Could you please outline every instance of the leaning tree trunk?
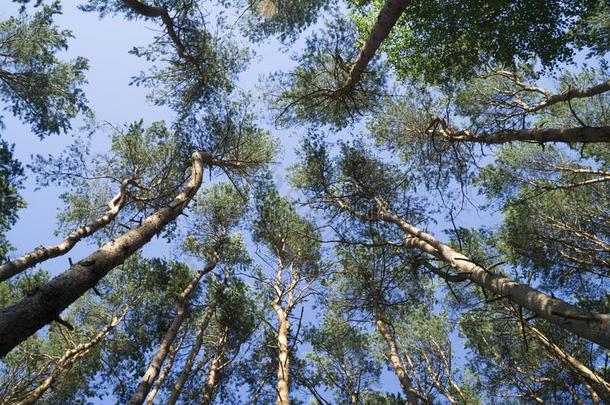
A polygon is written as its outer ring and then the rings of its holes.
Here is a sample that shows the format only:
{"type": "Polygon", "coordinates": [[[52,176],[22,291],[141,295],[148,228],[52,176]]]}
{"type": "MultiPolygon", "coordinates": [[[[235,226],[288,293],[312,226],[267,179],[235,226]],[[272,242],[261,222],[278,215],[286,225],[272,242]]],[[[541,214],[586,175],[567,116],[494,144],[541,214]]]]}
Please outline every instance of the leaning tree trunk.
{"type": "Polygon", "coordinates": [[[373,217],[369,216],[355,210],[343,199],[335,198],[334,203],[340,208],[350,213],[362,221],[382,221],[396,225],[407,235],[403,243],[404,247],[408,249],[416,248],[450,265],[458,274],[450,276],[453,281],[464,280],[469,280],[485,290],[489,291],[526,309],[538,316],[562,328],[570,331],[605,348],[610,350],[610,315],[604,314],[593,314],[523,284],[518,283],[504,276],[495,274],[461,254],[457,252],[447,245],[437,240],[431,235],[410,224],[398,216],[390,213],[381,208],[386,205],[381,201],[377,201],[378,211],[373,217]]]}
{"type": "Polygon", "coordinates": [[[350,70],[348,79],[343,85],[342,90],[347,93],[353,89],[355,85],[359,82],[366,68],[378,49],[386,38],[408,5],[410,0],[386,0],[368,37],[367,38],[350,70]]]}
{"type": "Polygon", "coordinates": [[[392,334],[387,328],[383,319],[382,313],[376,309],[375,312],[375,321],[377,329],[381,336],[385,341],[389,351],[390,357],[390,362],[400,383],[404,393],[407,397],[407,403],[410,405],[417,405],[417,394],[408,375],[400,357],[394,336],[392,334]]]}
{"type": "Polygon", "coordinates": [[[559,360],[572,369],[585,380],[589,383],[591,387],[600,398],[602,398],[604,403],[610,404],[610,384],[606,381],[594,371],[566,352],[561,348],[550,340],[545,334],[533,326],[528,325],[528,328],[538,343],[542,345],[551,355],[559,360]]]}
{"type": "Polygon", "coordinates": [[[572,143],[610,143],[610,127],[605,126],[603,127],[584,127],[562,128],[529,128],[518,130],[510,130],[486,134],[475,134],[465,131],[452,132],[446,129],[438,130],[442,137],[450,141],[463,142],[472,142],[486,144],[500,144],[518,141],[525,141],[543,143],[553,142],[572,143]]]}
{"type": "Polygon", "coordinates": [[[187,380],[197,356],[201,349],[205,332],[214,313],[215,309],[215,305],[211,304],[205,314],[200,326],[194,343],[183,368],[172,390],[170,397],[168,401],[168,405],[175,405],[187,380]]]}
{"type": "Polygon", "coordinates": [[[605,348],[610,348],[610,315],[602,314],[593,314],[548,295],[526,285],[518,283],[504,276],[495,274],[457,252],[447,245],[440,242],[431,235],[408,223],[398,216],[384,212],[379,214],[379,219],[397,225],[409,236],[404,243],[405,248],[416,248],[430,254],[453,267],[459,276],[463,276],[465,280],[470,280],[482,288],[508,300],[532,312],[536,315],[560,327],[598,344],[605,348]]]}
{"type": "Polygon", "coordinates": [[[201,185],[204,166],[204,162],[211,160],[208,154],[197,152],[193,154],[192,175],[185,189],[170,203],[143,220],[142,224],[107,243],[92,254],[72,266],[66,271],[18,301],[0,310],[0,356],[4,356],[17,345],[44,326],[59,319],[60,313],[98,283],[107,274],[148,242],[181,213],[194,196],[201,185]]]}
{"type": "Polygon", "coordinates": [[[181,347],[188,332],[188,325],[187,325],[181,338],[176,344],[171,347],[169,352],[167,356],[167,362],[159,374],[158,378],[157,378],[153,387],[151,388],[145,401],[146,405],[154,405],[154,400],[156,396],[160,390],[165,380],[171,371],[175,362],[175,358],[181,347]]]}
{"type": "Polygon", "coordinates": [[[276,387],[277,399],[276,403],[279,405],[290,405],[289,394],[289,368],[290,356],[288,342],[288,337],[290,325],[286,312],[277,304],[275,303],[274,308],[278,318],[277,344],[278,342],[278,359],[277,380],[276,387]]]}
{"type": "Polygon", "coordinates": [[[120,315],[114,316],[109,324],[92,337],[90,341],[79,345],[72,349],[66,351],[64,355],[58,360],[53,370],[47,378],[37,387],[27,395],[28,396],[15,404],[19,405],[31,405],[36,403],[42,396],[53,384],[65,370],[71,366],[77,359],[85,355],[102,341],[106,336],[112,332],[123,319],[127,313],[129,307],[127,306],[120,315]]]}
{"type": "Polygon", "coordinates": [[[218,262],[218,252],[214,251],[209,264],[204,268],[197,272],[189,284],[180,294],[177,299],[174,318],[155,354],[151,360],[148,367],[130,400],[128,404],[133,405],[138,404],[142,404],[152,385],[157,376],[160,369],[168,354],[169,350],[175,339],[182,324],[186,318],[187,300],[203,276],[213,270],[218,262]]]}
{"type": "Polygon", "coordinates": [[[127,200],[127,187],[134,181],[130,179],[122,182],[121,189],[118,194],[113,197],[108,204],[108,210],[99,218],[89,224],[73,230],[61,243],[51,246],[41,246],[26,254],[12,261],[0,265],[0,282],[7,280],[16,275],[38,264],[50,259],[66,254],[81,240],[93,234],[107,225],[114,220],[124,206],[127,200]]]}

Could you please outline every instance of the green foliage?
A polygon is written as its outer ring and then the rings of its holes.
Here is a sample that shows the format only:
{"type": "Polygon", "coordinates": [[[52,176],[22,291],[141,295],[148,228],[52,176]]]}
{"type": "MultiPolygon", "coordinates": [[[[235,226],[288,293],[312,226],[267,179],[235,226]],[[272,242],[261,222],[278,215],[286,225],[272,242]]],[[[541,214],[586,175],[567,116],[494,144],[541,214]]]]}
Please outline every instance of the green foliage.
{"type": "Polygon", "coordinates": [[[0,262],[3,262],[11,248],[10,244],[5,235],[8,230],[14,225],[17,219],[17,211],[21,208],[25,207],[25,202],[17,191],[22,187],[22,183],[24,178],[23,168],[19,162],[13,158],[13,146],[0,138],[0,239],[0,262]]]}
{"type": "Polygon", "coordinates": [[[367,395],[379,379],[380,371],[380,366],[371,355],[370,336],[358,327],[354,327],[337,313],[328,312],[321,321],[319,326],[310,328],[305,331],[304,337],[312,345],[312,351],[306,355],[306,360],[313,368],[313,375],[312,379],[316,386],[322,385],[335,393],[334,399],[338,403],[349,403],[352,398],[361,398],[367,395]]]}
{"type": "Polygon", "coordinates": [[[73,35],[68,31],[59,29],[53,22],[54,16],[62,12],[59,2],[52,2],[29,17],[23,9],[19,15],[0,22],[0,52],[2,56],[2,68],[0,68],[0,99],[7,104],[13,114],[32,125],[33,132],[41,138],[48,134],[65,132],[71,128],[70,120],[80,113],[87,111],[86,100],[80,87],[86,82],[84,75],[89,63],[83,58],[78,58],[71,62],[63,62],[57,58],[56,53],[67,48],[67,42],[73,35]]]}
{"type": "Polygon", "coordinates": [[[302,276],[308,277],[314,277],[319,270],[320,250],[319,234],[315,229],[313,224],[300,216],[295,210],[293,202],[286,198],[280,196],[274,185],[268,182],[260,182],[255,195],[257,217],[254,219],[252,227],[254,241],[263,245],[286,266],[295,267],[302,276]]]}
{"type": "Polygon", "coordinates": [[[243,7],[247,7],[246,16],[246,21],[242,24],[244,33],[252,40],[256,42],[260,42],[271,36],[276,36],[283,42],[291,43],[295,41],[300,33],[308,27],[316,23],[322,11],[326,11],[330,8],[328,0],[315,0],[309,1],[287,0],[257,0],[253,2],[222,0],[222,3],[226,6],[232,3],[236,3],[243,7]]]}
{"type": "Polygon", "coordinates": [[[609,258],[608,242],[609,238],[607,217],[610,207],[607,203],[608,182],[586,184],[590,180],[607,171],[608,165],[596,155],[597,163],[591,166],[573,157],[573,151],[552,147],[542,148],[532,145],[510,145],[499,150],[494,164],[487,167],[480,174],[479,183],[490,200],[501,203],[505,214],[504,223],[499,231],[500,247],[506,251],[512,263],[526,268],[550,290],[595,295],[597,290],[598,276],[607,277],[607,266],[609,258]]]}
{"type": "Polygon", "coordinates": [[[358,53],[358,49],[353,46],[355,33],[350,23],[342,18],[328,26],[326,30],[307,39],[305,50],[297,59],[299,66],[289,73],[278,73],[272,77],[273,106],[278,112],[277,122],[284,125],[293,125],[297,123],[308,123],[318,125],[326,124],[336,128],[343,128],[365,113],[378,108],[385,79],[382,70],[376,70],[374,64],[366,71],[358,84],[353,88],[345,89],[344,84],[349,76],[352,64],[358,53]]]}
{"type": "MultiPolygon", "coordinates": [[[[559,0],[524,1],[520,2],[504,1],[491,2],[478,0],[461,1],[444,0],[440,1],[414,1],[410,3],[384,45],[390,63],[401,77],[422,78],[431,83],[440,83],[471,78],[486,66],[497,65],[512,67],[517,63],[537,59],[546,70],[553,70],[560,63],[572,61],[574,54],[574,34],[580,21],[589,21],[590,15],[603,8],[598,0],[586,0],[567,2],[559,0]]],[[[370,30],[384,1],[366,1],[366,5],[354,13],[356,22],[363,36],[370,30]]],[[[590,36],[582,38],[578,41],[589,46],[596,46],[600,30],[590,36]]]]}

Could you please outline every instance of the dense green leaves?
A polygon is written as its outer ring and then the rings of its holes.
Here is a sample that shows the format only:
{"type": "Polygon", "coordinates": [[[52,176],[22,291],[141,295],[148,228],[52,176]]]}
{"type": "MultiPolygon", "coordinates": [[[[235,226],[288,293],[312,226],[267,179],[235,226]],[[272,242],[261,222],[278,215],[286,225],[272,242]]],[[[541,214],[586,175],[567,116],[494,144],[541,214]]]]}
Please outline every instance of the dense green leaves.
{"type": "Polygon", "coordinates": [[[84,94],[80,87],[85,83],[85,73],[89,63],[82,57],[70,62],[63,62],[56,56],[57,52],[67,49],[68,40],[73,36],[69,31],[61,30],[53,23],[53,18],[62,11],[59,2],[54,2],[29,16],[23,10],[19,15],[0,22],[0,51],[2,55],[2,67],[0,71],[0,99],[8,104],[7,109],[24,121],[31,124],[34,133],[41,137],[55,133],[65,132],[71,128],[70,120],[78,114],[87,110],[84,94]]]}

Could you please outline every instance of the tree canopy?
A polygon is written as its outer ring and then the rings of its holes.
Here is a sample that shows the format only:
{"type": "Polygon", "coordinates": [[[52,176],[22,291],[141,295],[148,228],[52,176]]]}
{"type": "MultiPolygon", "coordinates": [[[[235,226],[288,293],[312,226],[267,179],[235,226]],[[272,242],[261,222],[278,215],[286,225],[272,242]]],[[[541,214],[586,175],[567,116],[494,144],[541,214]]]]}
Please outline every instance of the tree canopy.
{"type": "Polygon", "coordinates": [[[610,5],[604,0],[479,1],[331,0],[12,0],[0,8],[0,102],[5,113],[0,125],[0,404],[66,403],[339,404],[610,404],[610,5]],[[65,9],[72,15],[111,19],[129,29],[146,26],[148,43],[128,43],[143,69],[124,72],[149,95],[130,106],[127,123],[96,112],[96,91],[115,78],[97,82],[96,67],[69,47],[92,27],[63,28],[65,9]],[[23,225],[32,212],[33,189],[58,213],[55,234],[23,225]],[[155,107],[165,118],[146,119],[145,109],[155,107]],[[44,146],[61,139],[63,151],[44,146]]]}

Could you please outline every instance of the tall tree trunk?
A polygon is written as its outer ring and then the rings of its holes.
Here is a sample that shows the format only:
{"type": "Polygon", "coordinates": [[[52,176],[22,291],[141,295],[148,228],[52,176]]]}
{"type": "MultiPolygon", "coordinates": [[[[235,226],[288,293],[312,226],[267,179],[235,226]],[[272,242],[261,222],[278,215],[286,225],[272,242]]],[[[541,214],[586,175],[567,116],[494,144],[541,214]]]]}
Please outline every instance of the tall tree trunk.
{"type": "Polygon", "coordinates": [[[432,255],[453,267],[459,275],[490,292],[499,296],[504,297],[552,323],[600,345],[605,348],[610,348],[610,315],[602,314],[593,314],[548,295],[526,285],[518,283],[506,277],[492,273],[451,248],[447,245],[440,242],[429,234],[408,223],[396,215],[383,212],[378,215],[381,220],[398,225],[409,237],[404,241],[405,248],[416,248],[432,255]]]}
{"type": "Polygon", "coordinates": [[[288,342],[288,335],[290,326],[287,313],[277,304],[275,304],[274,309],[277,315],[278,321],[277,341],[278,345],[278,363],[276,388],[277,396],[277,405],[290,405],[289,394],[289,366],[290,356],[288,342]]]}
{"type": "Polygon", "coordinates": [[[213,160],[207,153],[194,152],[193,156],[192,175],[185,189],[170,203],[143,220],[142,224],[107,243],[95,252],[72,266],[66,271],[20,300],[0,310],[0,356],[4,357],[10,350],[44,326],[58,319],[61,312],[98,283],[108,273],[148,242],[181,213],[197,192],[202,182],[204,164],[213,160]]]}
{"type": "Polygon", "coordinates": [[[196,339],[193,345],[183,368],[172,390],[170,397],[168,401],[168,405],[175,405],[187,380],[197,356],[201,349],[205,332],[214,313],[215,309],[214,303],[211,303],[200,325],[196,339]]]}
{"type": "Polygon", "coordinates": [[[64,355],[57,361],[55,367],[47,378],[37,387],[32,391],[23,399],[16,404],[19,405],[30,405],[35,404],[60,376],[66,368],[73,364],[77,359],[87,354],[93,348],[101,342],[107,335],[111,333],[124,318],[127,313],[129,307],[126,306],[120,315],[114,316],[109,324],[92,337],[92,339],[86,343],[81,344],[72,349],[66,351],[64,355]]]}
{"type": "Polygon", "coordinates": [[[383,319],[383,315],[379,309],[375,309],[375,321],[377,329],[381,336],[385,341],[389,351],[390,357],[390,362],[400,383],[404,393],[407,397],[407,403],[410,405],[417,405],[417,394],[413,386],[400,357],[394,336],[392,334],[387,328],[383,319]]]}
{"type": "Polygon", "coordinates": [[[227,340],[228,328],[226,327],[220,337],[212,360],[210,366],[204,389],[201,405],[211,405],[218,382],[218,374],[222,367],[222,363],[225,355],[227,340]]]}
{"type": "Polygon", "coordinates": [[[527,326],[531,333],[531,334],[551,355],[559,360],[572,369],[590,384],[591,387],[604,402],[610,404],[610,384],[595,372],[582,363],[577,359],[567,353],[561,348],[550,340],[547,336],[538,329],[530,325],[527,326]]]}
{"type": "Polygon", "coordinates": [[[186,336],[188,332],[188,327],[185,327],[184,333],[178,343],[171,347],[167,357],[167,362],[165,366],[164,366],[149,393],[146,399],[146,405],[154,405],[154,400],[161,388],[163,383],[173,367],[176,355],[179,351],[186,336]]]}
{"type": "Polygon", "coordinates": [[[349,76],[342,88],[342,92],[349,93],[360,80],[366,68],[378,49],[386,38],[410,2],[409,0],[386,0],[368,37],[367,38],[350,70],[349,76]]]}
{"type": "MultiPolygon", "coordinates": [[[[186,311],[187,301],[191,293],[195,288],[203,276],[211,271],[215,268],[218,261],[218,252],[214,251],[211,259],[207,266],[197,272],[191,281],[178,297],[175,308],[175,315],[171,324],[167,331],[141,380],[128,403],[131,405],[142,404],[164,361],[168,354],[168,352],[176,337],[180,328],[186,317],[186,311]]],[[[224,240],[223,236],[220,243],[224,240]]]]}
{"type": "Polygon", "coordinates": [[[61,243],[51,246],[41,246],[26,254],[12,261],[0,265],[0,282],[7,280],[16,275],[38,264],[50,259],[66,254],[81,240],[93,234],[107,225],[116,217],[124,206],[127,200],[127,188],[133,181],[132,179],[123,181],[120,192],[112,198],[108,204],[108,209],[102,216],[92,223],[73,230],[61,243]]]}

